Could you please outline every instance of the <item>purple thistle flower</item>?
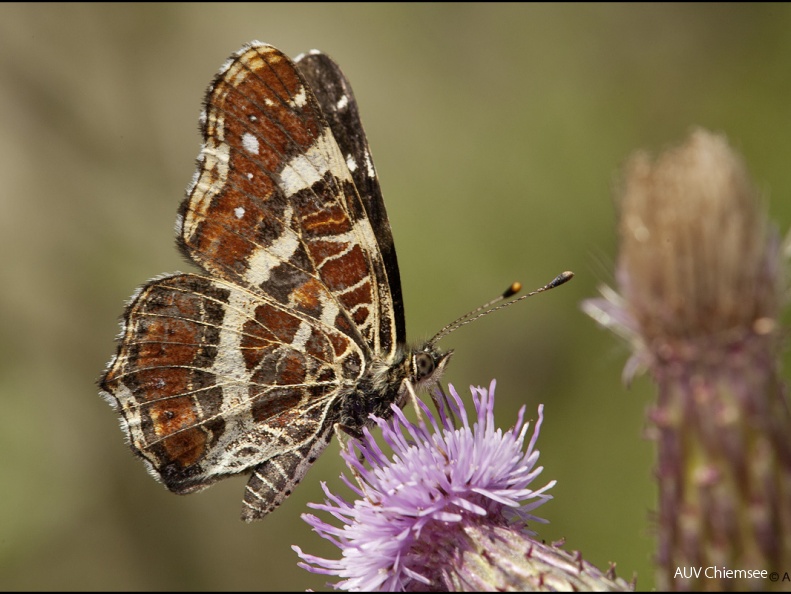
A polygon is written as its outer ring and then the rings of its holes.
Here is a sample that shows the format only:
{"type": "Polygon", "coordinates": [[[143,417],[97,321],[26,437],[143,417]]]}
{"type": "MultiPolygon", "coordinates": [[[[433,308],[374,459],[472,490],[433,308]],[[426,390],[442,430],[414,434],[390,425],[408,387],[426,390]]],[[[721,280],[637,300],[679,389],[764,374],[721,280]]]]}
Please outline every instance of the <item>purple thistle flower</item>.
{"type": "MultiPolygon", "coordinates": [[[[524,422],[525,406],[520,409],[515,427],[507,431],[495,428],[493,414],[495,381],[487,389],[471,388],[477,418],[470,419],[455,389],[449,385],[451,397],[448,402],[450,413],[441,406],[437,418],[423,402],[418,403],[427,421],[412,424],[396,405],[391,420],[374,419],[393,455],[387,456],[366,427],[361,443],[353,440],[341,454],[357,480],[357,485],[342,475],[344,481],[359,497],[350,504],[323,487],[327,501],[309,506],[329,513],[343,524],[339,527],[325,522],[310,513],[302,517],[322,536],[341,548],[342,558],[335,560],[309,555],[293,547],[303,561],[299,565],[309,571],[341,577],[335,588],[350,590],[400,590],[473,589],[534,586],[547,580],[546,565],[563,564],[566,572],[571,556],[555,547],[534,541],[526,522],[546,522],[530,513],[552,497],[545,492],[556,484],[554,480],[535,490],[528,487],[544,469],[536,465],[539,454],[535,447],[542,419],[542,407],[525,452],[523,448],[530,424],[524,422]],[[454,417],[461,418],[461,427],[456,428],[454,417]]],[[[585,588],[579,573],[597,574],[600,579],[602,574],[575,556],[572,580],[562,576],[558,580],[585,588]]],[[[606,585],[628,590],[627,584],[621,580],[606,585]]]]}

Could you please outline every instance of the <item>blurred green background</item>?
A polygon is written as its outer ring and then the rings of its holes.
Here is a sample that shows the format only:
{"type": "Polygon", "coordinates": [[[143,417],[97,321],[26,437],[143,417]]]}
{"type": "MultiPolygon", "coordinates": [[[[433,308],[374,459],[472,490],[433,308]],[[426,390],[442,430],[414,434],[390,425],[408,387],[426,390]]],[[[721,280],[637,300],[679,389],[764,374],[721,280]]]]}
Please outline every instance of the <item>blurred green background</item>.
{"type": "Polygon", "coordinates": [[[353,84],[380,176],[398,251],[411,339],[424,338],[518,279],[530,290],[569,268],[578,275],[569,285],[467,326],[441,343],[457,351],[446,379],[462,388],[496,379],[499,423],[507,428],[523,403],[532,418],[539,403],[547,405],[540,446],[545,480],[558,479],[553,499],[539,512],[552,522],[538,528],[541,539],[565,541],[601,568],[612,562],[627,580],[636,572],[640,589],[653,587],[653,445],[644,438],[644,413],[654,394],[645,377],[626,390],[619,381],[627,350],[580,312],[578,303],[610,279],[616,244],[611,188],[621,162],[636,148],[662,149],[681,142],[694,124],[725,133],[744,156],[782,230],[791,222],[791,7],[787,5],[498,5],[494,4],[80,5],[0,5],[0,251],[3,255],[0,319],[0,589],[156,589],[287,590],[322,589],[326,579],[298,569],[292,543],[313,554],[338,555],[299,519],[308,501],[322,501],[321,479],[339,489],[338,445],[334,443],[283,507],[264,521],[248,526],[238,520],[244,480],[229,479],[196,496],[176,497],[151,479],[125,445],[113,411],[98,397],[95,381],[114,351],[118,316],[135,287],[159,273],[190,269],[174,249],[173,224],[199,148],[197,121],[204,89],[226,58],[249,39],[267,41],[292,56],[317,47],[334,57],[353,84]]]}

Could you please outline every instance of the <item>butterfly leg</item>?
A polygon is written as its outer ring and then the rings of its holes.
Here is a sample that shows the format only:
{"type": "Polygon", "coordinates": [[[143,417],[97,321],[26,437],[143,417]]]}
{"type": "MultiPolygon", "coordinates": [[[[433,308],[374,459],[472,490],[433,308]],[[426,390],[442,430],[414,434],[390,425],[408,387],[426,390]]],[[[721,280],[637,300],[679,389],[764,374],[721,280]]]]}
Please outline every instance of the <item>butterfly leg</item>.
{"type": "MultiPolygon", "coordinates": [[[[418,420],[421,425],[425,425],[425,422],[419,400],[412,384],[409,379],[405,379],[404,382],[409,398],[409,400],[412,404],[417,413],[418,420]]],[[[432,398],[436,406],[436,400],[435,402],[434,397],[432,394],[432,398]]]]}
{"type": "MultiPolygon", "coordinates": [[[[363,435],[362,432],[342,423],[336,423],[332,426],[334,427],[334,432],[340,444],[342,450],[349,450],[348,441],[350,438],[358,441],[363,439],[363,435]]],[[[358,454],[358,459],[362,462],[363,460],[362,453],[358,454]]]]}
{"type": "MultiPolygon", "coordinates": [[[[337,422],[334,426],[335,433],[340,443],[342,450],[349,450],[349,438],[359,440],[363,437],[362,432],[337,422]]],[[[364,497],[370,501],[375,502],[366,487],[366,483],[362,478],[358,469],[357,465],[347,464],[364,497]]],[[[364,458],[362,452],[358,452],[357,460],[361,467],[364,462],[364,458]]]]}
{"type": "MultiPolygon", "coordinates": [[[[417,412],[418,420],[421,426],[426,427],[426,425],[420,405],[421,403],[418,399],[414,388],[409,380],[404,380],[409,397],[409,398],[417,412]]],[[[450,407],[440,403],[437,399],[435,394],[429,390],[433,402],[438,412],[446,409],[454,420],[455,418],[450,410],[450,407]]],[[[438,444],[435,444],[437,448],[449,463],[450,458],[447,452],[438,444]]],[[[446,402],[447,402],[447,397],[442,391],[440,386],[440,391],[446,402]]]]}

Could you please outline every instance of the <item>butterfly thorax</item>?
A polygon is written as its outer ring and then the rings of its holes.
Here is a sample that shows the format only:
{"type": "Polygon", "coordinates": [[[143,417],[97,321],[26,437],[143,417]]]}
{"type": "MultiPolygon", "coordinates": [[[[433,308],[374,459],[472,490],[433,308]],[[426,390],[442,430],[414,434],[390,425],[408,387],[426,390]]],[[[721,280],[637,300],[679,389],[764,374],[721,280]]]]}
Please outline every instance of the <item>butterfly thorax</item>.
{"type": "Polygon", "coordinates": [[[438,383],[453,351],[444,352],[437,350],[432,344],[426,344],[419,347],[400,347],[390,361],[374,359],[357,383],[356,389],[345,398],[340,408],[340,423],[350,430],[359,430],[363,427],[372,425],[371,415],[383,418],[390,418],[393,414],[391,405],[395,404],[402,408],[409,400],[409,384],[415,394],[438,383]]]}

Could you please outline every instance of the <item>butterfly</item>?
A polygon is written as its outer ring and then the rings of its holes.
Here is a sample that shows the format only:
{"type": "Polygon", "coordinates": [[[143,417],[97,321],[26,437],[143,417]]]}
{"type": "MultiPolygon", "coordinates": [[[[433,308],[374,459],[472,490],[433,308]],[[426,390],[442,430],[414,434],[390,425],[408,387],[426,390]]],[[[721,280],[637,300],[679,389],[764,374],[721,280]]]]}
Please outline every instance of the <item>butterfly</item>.
{"type": "Polygon", "coordinates": [[[229,58],[208,89],[200,121],[203,139],[196,172],[177,217],[177,242],[182,252],[201,272],[155,277],[133,295],[123,316],[117,351],[100,381],[102,394],[118,413],[132,450],[143,459],[152,475],[175,494],[197,492],[226,477],[248,472],[241,516],[244,521],[259,520],[283,502],[331,440],[338,427],[354,436],[371,423],[370,416],[391,417],[391,404],[405,405],[410,392],[437,383],[452,354],[435,348],[436,338],[415,347],[406,344],[404,310],[396,253],[382,195],[352,89],[339,67],[326,55],[314,50],[293,61],[273,46],[253,41],[229,58]]]}

